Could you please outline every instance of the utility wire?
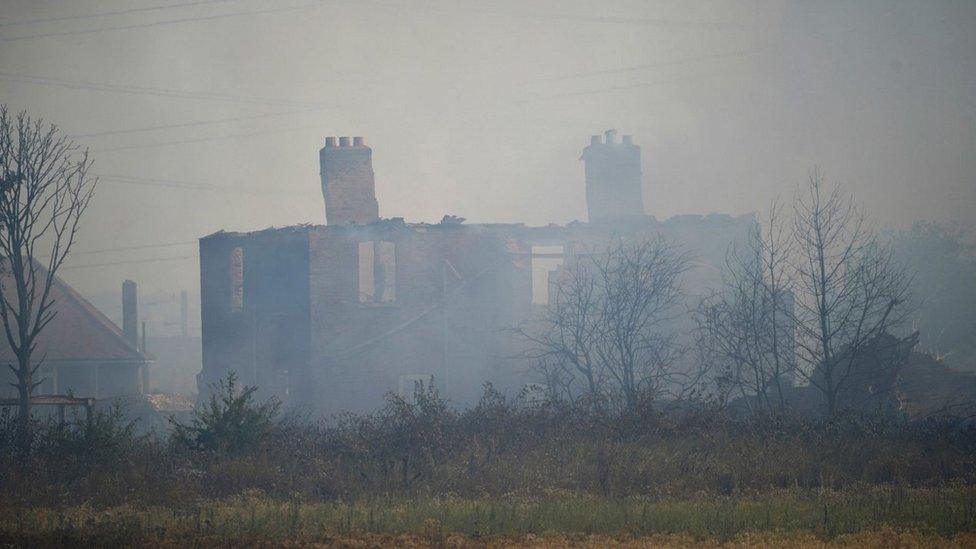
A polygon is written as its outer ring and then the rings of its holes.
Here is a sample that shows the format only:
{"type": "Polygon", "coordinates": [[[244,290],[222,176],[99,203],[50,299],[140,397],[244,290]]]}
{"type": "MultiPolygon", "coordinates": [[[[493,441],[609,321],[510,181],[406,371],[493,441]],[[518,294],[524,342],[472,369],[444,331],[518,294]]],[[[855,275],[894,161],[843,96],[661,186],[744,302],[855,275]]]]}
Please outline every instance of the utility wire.
{"type": "Polygon", "coordinates": [[[229,186],[187,181],[137,177],[133,176],[102,174],[97,175],[99,182],[105,181],[115,183],[136,185],[157,186],[198,190],[208,190],[231,191],[236,190],[229,186]]]}
{"type": "MultiPolygon", "coordinates": [[[[472,8],[449,10],[420,6],[421,11],[449,13],[461,12],[527,19],[557,19],[610,24],[665,26],[672,27],[688,27],[693,26],[704,27],[744,29],[744,26],[721,22],[682,21],[647,17],[605,16],[596,16],[580,14],[544,12],[510,12],[472,8]]],[[[224,13],[207,16],[181,18],[136,24],[111,26],[73,31],[42,33],[4,38],[0,38],[0,42],[5,41],[16,41],[39,38],[79,35],[121,30],[152,27],[192,22],[213,20],[241,16],[293,11],[323,6],[324,1],[299,5],[250,11],[224,13]]],[[[360,1],[362,2],[341,2],[356,5],[366,4],[389,8],[418,10],[417,6],[397,3],[360,1]]]]}
{"type": "Polygon", "coordinates": [[[202,1],[187,2],[176,4],[135,8],[130,8],[121,10],[101,12],[71,16],[40,18],[0,23],[0,28],[22,26],[55,22],[59,22],[127,15],[145,12],[173,9],[201,5],[241,1],[239,0],[200,0],[202,1]]]}
{"type": "Polygon", "coordinates": [[[136,145],[130,145],[108,148],[94,149],[90,152],[111,152],[165,146],[180,145],[246,137],[258,136],[281,133],[314,129],[322,129],[322,125],[303,126],[256,132],[234,134],[203,138],[184,140],[178,140],[136,145]]]}
{"type": "Polygon", "coordinates": [[[700,61],[745,56],[750,56],[761,52],[763,49],[753,49],[751,50],[745,50],[702,55],[667,61],[637,65],[613,69],[606,69],[548,78],[531,81],[525,83],[526,85],[555,82],[573,79],[633,72],[655,68],[684,65],[700,61]]]}
{"type": "Polygon", "coordinates": [[[193,241],[173,242],[169,243],[151,244],[128,246],[113,248],[109,248],[93,250],[73,251],[70,252],[70,256],[99,254],[102,253],[109,253],[123,251],[129,251],[156,248],[172,247],[189,245],[199,243],[195,240],[193,241]]]}
{"type": "Polygon", "coordinates": [[[129,85],[108,84],[95,82],[67,80],[5,71],[0,71],[0,80],[37,85],[117,93],[135,95],[144,95],[215,101],[312,108],[330,108],[329,105],[261,97],[245,96],[212,92],[201,92],[129,85]]]}
{"type": "Polygon", "coordinates": [[[713,73],[698,75],[690,77],[681,77],[636,84],[607,87],[599,89],[580,91],[559,93],[518,101],[521,103],[528,103],[544,101],[548,101],[554,99],[575,96],[579,96],[603,94],[610,92],[622,91],[650,87],[677,82],[684,80],[695,80],[708,79],[723,76],[727,76],[734,73],[723,72],[721,73],[713,73]]]}
{"type": "MultiPolygon", "coordinates": [[[[251,132],[185,140],[176,140],[145,144],[128,145],[96,149],[91,152],[109,152],[214,141],[279,133],[309,129],[316,129],[321,126],[300,126],[296,127],[256,132],[251,132]]],[[[332,108],[342,108],[338,106],[330,107],[320,106],[314,108],[292,111],[285,113],[274,113],[168,125],[74,135],[71,137],[90,137],[184,127],[188,127],[296,114],[332,108]]],[[[652,67],[683,64],[703,59],[722,58],[755,54],[761,50],[747,50],[749,51],[721,53],[667,62],[593,72],[550,79],[552,81],[594,75],[634,71],[652,67]]],[[[606,88],[598,90],[561,93],[522,101],[527,102],[541,101],[569,96],[586,95],[654,86],[671,82],[675,79],[606,88]]],[[[0,71],[0,80],[6,74],[0,71]]]]}
{"type": "Polygon", "coordinates": [[[66,265],[60,268],[65,270],[75,269],[101,267],[121,265],[149,263],[184,260],[197,259],[197,255],[187,255],[185,256],[179,256],[147,259],[141,260],[134,260],[110,262],[78,265],[66,265]]]}
{"type": "MultiPolygon", "coordinates": [[[[219,119],[205,120],[184,123],[114,130],[82,134],[73,134],[68,136],[72,138],[86,138],[125,134],[146,132],[171,129],[189,127],[195,127],[207,125],[235,122],[300,114],[318,111],[327,109],[330,107],[317,107],[313,108],[275,113],[270,113],[255,115],[235,117],[219,119]]],[[[343,108],[337,106],[331,108],[343,108]]]]}
{"type": "MultiPolygon", "coordinates": [[[[524,19],[558,19],[575,21],[622,25],[678,27],[700,27],[720,29],[729,28],[739,30],[750,28],[743,25],[719,21],[712,22],[708,21],[678,20],[653,17],[634,17],[606,15],[593,15],[540,11],[503,11],[491,9],[467,8],[444,9],[435,6],[385,2],[369,1],[372,5],[433,13],[472,13],[482,15],[524,19]]],[[[367,0],[362,1],[367,4],[367,0]]]]}
{"type": "Polygon", "coordinates": [[[132,176],[108,175],[96,175],[100,181],[130,185],[175,188],[191,190],[225,192],[237,194],[243,193],[260,194],[304,194],[303,192],[287,189],[255,187],[242,187],[227,185],[221,185],[175,180],[136,177],[132,176]]]}
{"type": "Polygon", "coordinates": [[[234,17],[293,11],[323,6],[323,2],[316,2],[307,4],[285,7],[271,8],[259,10],[225,13],[206,16],[189,17],[134,24],[102,27],[91,29],[43,33],[10,37],[0,38],[0,42],[9,42],[40,38],[71,36],[132,29],[140,29],[191,22],[208,21],[234,17]]]}

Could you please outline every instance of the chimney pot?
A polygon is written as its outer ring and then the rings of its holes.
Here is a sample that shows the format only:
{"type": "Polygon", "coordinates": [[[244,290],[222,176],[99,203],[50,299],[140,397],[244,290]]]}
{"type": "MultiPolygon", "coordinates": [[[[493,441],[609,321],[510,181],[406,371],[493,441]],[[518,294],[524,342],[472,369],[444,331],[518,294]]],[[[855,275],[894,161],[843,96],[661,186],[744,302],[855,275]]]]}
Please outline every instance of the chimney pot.
{"type": "Polygon", "coordinates": [[[601,136],[599,135],[592,135],[591,138],[590,144],[592,145],[596,145],[601,144],[601,136]]]}
{"type": "Polygon", "coordinates": [[[326,137],[325,146],[328,147],[335,147],[336,145],[336,139],[337,138],[329,136],[331,137],[326,137]]]}
{"type": "Polygon", "coordinates": [[[632,135],[623,135],[622,138],[622,143],[626,145],[632,145],[633,143],[633,139],[632,135]]]}
{"type": "Polygon", "coordinates": [[[324,148],[319,156],[321,181],[326,213],[327,225],[368,224],[378,220],[378,206],[375,195],[374,173],[372,167],[372,150],[364,145],[364,140],[360,135],[351,139],[354,145],[350,146],[351,138],[347,136],[339,137],[339,148],[343,150],[330,153],[324,148]]]}
{"type": "MultiPolygon", "coordinates": [[[[641,152],[639,147],[632,144],[631,135],[623,136],[623,145],[615,144],[616,130],[606,130],[604,145],[596,149],[586,148],[582,157],[584,163],[587,212],[590,222],[611,221],[644,216],[643,203],[641,152]]],[[[598,135],[592,138],[595,144],[601,139],[598,135]]]]}

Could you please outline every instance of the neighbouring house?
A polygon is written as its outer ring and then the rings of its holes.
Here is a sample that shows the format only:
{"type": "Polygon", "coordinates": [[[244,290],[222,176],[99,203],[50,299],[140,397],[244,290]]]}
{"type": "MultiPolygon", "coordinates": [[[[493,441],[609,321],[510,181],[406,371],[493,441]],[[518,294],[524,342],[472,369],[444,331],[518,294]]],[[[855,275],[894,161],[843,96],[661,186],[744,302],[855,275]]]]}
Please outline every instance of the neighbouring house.
{"type": "MultiPolygon", "coordinates": [[[[60,278],[55,278],[51,291],[57,316],[40,333],[33,358],[40,366],[34,379],[41,383],[34,391],[34,395],[70,394],[79,397],[99,399],[143,394],[148,378],[148,368],[153,359],[137,348],[134,334],[128,340],[121,329],[60,278]]],[[[0,363],[16,365],[16,359],[5,336],[0,336],[0,363]]],[[[15,379],[9,368],[3,367],[1,393],[6,397],[16,397],[16,390],[9,383],[15,379]]],[[[0,277],[5,292],[11,292],[10,274],[0,277]]],[[[131,317],[129,322],[134,328],[135,318],[131,317]]],[[[131,291],[134,300],[134,284],[131,291]]]]}
{"type": "Polygon", "coordinates": [[[911,417],[924,417],[941,414],[950,414],[966,417],[976,417],[976,376],[970,371],[955,370],[931,354],[913,351],[899,373],[895,386],[895,395],[899,410],[911,417]]]}
{"type": "MultiPolygon", "coordinates": [[[[185,290],[179,291],[156,290],[149,292],[140,292],[138,303],[139,327],[141,331],[139,339],[140,348],[145,344],[144,352],[153,357],[151,383],[145,390],[152,393],[177,393],[195,399],[197,391],[196,376],[202,369],[201,343],[197,307],[200,300],[185,290]]],[[[122,295],[117,291],[86,294],[87,299],[119,326],[123,325],[122,304],[122,295]]]]}
{"type": "Polygon", "coordinates": [[[917,350],[919,336],[917,332],[904,337],[896,337],[886,333],[870,342],[864,352],[864,356],[855,361],[852,374],[839,395],[841,407],[866,411],[896,411],[915,418],[944,413],[971,415],[976,409],[976,374],[954,370],[930,354],[917,350]]]}
{"type": "Polygon", "coordinates": [[[231,371],[244,383],[259,386],[259,393],[325,413],[374,409],[388,391],[410,396],[417,381],[434,382],[443,395],[459,404],[475,402],[485,381],[512,395],[534,380],[509,328],[532,317],[534,310],[548,302],[549,276],[567,257],[604,245],[617,235],[662,234],[695,253],[695,264],[685,281],[691,295],[719,282],[728,245],[747,234],[756,222],[753,216],[680,216],[662,222],[644,214],[640,149],[626,136],[619,143],[613,131],[594,137],[583,153],[589,221],[532,228],[521,224],[467,224],[452,215],[434,224],[379,218],[370,150],[359,137],[328,138],[320,153],[321,181],[328,224],[273,228],[246,233],[222,231],[200,239],[201,297],[203,367],[197,380],[201,395],[231,371]]]}
{"type": "MultiPolygon", "coordinates": [[[[976,413],[976,375],[970,372],[955,370],[931,354],[917,350],[918,332],[899,337],[886,333],[871,341],[861,349],[849,368],[845,365],[838,367],[835,380],[837,409],[846,412],[893,414],[915,419],[944,414],[973,418],[976,413]]],[[[786,387],[783,400],[789,410],[802,416],[821,418],[827,411],[825,394],[816,386],[825,387],[821,366],[812,371],[813,383],[786,387]]],[[[733,407],[742,411],[754,409],[758,404],[754,396],[736,398],[732,402],[733,407]]],[[[844,360],[843,354],[838,360],[844,360]]]]}

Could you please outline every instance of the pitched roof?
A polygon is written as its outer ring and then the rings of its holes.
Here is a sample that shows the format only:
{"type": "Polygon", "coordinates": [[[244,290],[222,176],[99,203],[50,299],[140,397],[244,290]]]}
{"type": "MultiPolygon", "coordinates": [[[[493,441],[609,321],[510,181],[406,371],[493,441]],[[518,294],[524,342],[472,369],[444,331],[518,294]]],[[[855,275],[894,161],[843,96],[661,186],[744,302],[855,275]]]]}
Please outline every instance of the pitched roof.
{"type": "MultiPolygon", "coordinates": [[[[51,292],[56,312],[54,319],[47,325],[38,337],[37,346],[33,356],[36,360],[42,359],[48,362],[96,361],[109,362],[145,362],[152,359],[128,343],[120,328],[60,278],[56,277],[51,292]]],[[[0,361],[7,363],[16,359],[0,324],[0,361]]],[[[10,301],[17,302],[12,287],[12,276],[4,273],[0,278],[5,293],[10,301]]]]}

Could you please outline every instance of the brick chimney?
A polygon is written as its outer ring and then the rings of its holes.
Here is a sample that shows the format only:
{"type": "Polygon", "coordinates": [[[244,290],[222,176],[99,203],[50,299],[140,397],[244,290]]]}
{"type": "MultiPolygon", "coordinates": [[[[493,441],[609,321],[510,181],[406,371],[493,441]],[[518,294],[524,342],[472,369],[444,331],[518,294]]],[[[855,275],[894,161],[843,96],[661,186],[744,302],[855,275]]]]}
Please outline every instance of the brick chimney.
{"type": "Polygon", "coordinates": [[[621,142],[616,142],[616,130],[609,130],[604,133],[604,140],[595,135],[591,137],[590,144],[583,150],[582,159],[585,165],[586,197],[589,221],[609,221],[644,215],[642,188],[641,148],[633,144],[631,135],[624,135],[621,142]]]}
{"type": "Polygon", "coordinates": [[[123,334],[125,338],[133,348],[139,349],[138,332],[137,291],[137,284],[130,280],[124,280],[122,287],[122,292],[123,334]]]}
{"type": "Polygon", "coordinates": [[[365,145],[362,137],[354,137],[350,143],[350,137],[340,137],[337,147],[335,137],[328,137],[324,146],[320,151],[320,175],[328,225],[359,224],[367,224],[378,220],[378,205],[375,195],[375,183],[371,160],[371,149],[365,145]]]}

